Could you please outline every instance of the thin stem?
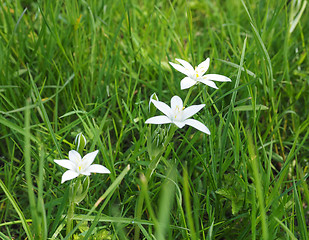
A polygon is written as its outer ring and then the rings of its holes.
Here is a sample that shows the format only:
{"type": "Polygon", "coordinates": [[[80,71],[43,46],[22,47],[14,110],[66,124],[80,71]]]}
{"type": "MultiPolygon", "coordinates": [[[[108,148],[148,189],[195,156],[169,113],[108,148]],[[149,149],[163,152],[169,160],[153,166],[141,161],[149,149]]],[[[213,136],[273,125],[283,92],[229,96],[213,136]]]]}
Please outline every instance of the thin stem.
{"type": "Polygon", "coordinates": [[[185,99],[184,102],[183,106],[185,106],[186,105],[193,90],[193,87],[189,88],[189,90],[185,99]]]}
{"type": "MultiPolygon", "coordinates": [[[[67,216],[67,222],[66,233],[67,235],[72,231],[73,227],[73,220],[75,205],[74,201],[70,201],[70,203],[67,216]]],[[[71,238],[72,237],[68,238],[71,239],[71,238]]]]}
{"type": "MultiPolygon", "coordinates": [[[[74,200],[76,195],[76,185],[74,181],[75,180],[73,180],[70,185],[70,194],[72,194],[69,198],[69,206],[67,215],[67,219],[66,234],[67,236],[72,231],[73,227],[73,218],[74,214],[75,204],[74,200]]],[[[71,238],[72,237],[68,238],[71,239],[71,238]]]]}
{"type": "MultiPolygon", "coordinates": [[[[163,148],[162,149],[157,155],[150,163],[146,173],[145,176],[145,180],[148,183],[151,177],[153,172],[156,168],[160,161],[161,157],[165,151],[173,136],[177,128],[173,125],[171,125],[167,136],[163,144],[163,148]]],[[[141,192],[141,193],[139,196],[136,209],[136,219],[141,219],[141,218],[143,211],[143,206],[145,198],[145,196],[143,192],[141,192]]],[[[140,229],[138,225],[136,225],[135,228],[134,239],[137,240],[139,239],[140,231],[140,229]]]]}

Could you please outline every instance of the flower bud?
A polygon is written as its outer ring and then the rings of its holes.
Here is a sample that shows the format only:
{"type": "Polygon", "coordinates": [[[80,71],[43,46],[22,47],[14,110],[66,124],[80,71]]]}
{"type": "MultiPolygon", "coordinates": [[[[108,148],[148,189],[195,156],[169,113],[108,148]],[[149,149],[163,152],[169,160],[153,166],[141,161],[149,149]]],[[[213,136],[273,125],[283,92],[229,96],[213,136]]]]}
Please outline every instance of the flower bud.
{"type": "Polygon", "coordinates": [[[74,142],[76,147],[76,149],[81,155],[86,145],[87,141],[85,137],[82,133],[79,133],[76,137],[74,142]]]}

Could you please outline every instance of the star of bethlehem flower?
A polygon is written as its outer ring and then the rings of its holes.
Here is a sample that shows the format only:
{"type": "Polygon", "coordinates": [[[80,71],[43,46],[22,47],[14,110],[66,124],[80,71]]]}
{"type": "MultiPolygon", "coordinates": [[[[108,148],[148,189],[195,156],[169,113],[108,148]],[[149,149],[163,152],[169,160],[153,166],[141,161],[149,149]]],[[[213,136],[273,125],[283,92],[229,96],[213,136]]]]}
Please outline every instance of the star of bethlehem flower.
{"type": "Polygon", "coordinates": [[[181,89],[186,89],[192,87],[192,86],[197,84],[200,82],[205,84],[213,88],[218,89],[216,85],[213,81],[225,82],[229,82],[232,80],[227,77],[222,75],[216,74],[208,74],[204,75],[208,69],[209,67],[210,59],[208,58],[197,66],[198,67],[193,68],[190,63],[184,60],[176,58],[176,60],[181,64],[177,64],[170,62],[169,62],[175,69],[184,74],[187,76],[181,80],[181,89]]]}
{"type": "Polygon", "coordinates": [[[171,107],[164,103],[153,99],[151,101],[155,106],[158,109],[166,115],[152,117],[146,120],[145,124],[163,124],[174,123],[177,127],[181,128],[187,125],[191,126],[205,133],[210,135],[209,129],[201,122],[194,119],[188,119],[202,109],[206,104],[194,105],[190,106],[186,108],[183,107],[183,102],[181,98],[177,96],[173,96],[171,100],[171,107]]]}
{"type": "Polygon", "coordinates": [[[70,152],[69,150],[69,160],[65,159],[61,160],[54,160],[54,162],[61,166],[66,168],[69,169],[62,176],[62,178],[61,183],[65,183],[64,182],[75,178],[79,176],[80,174],[89,176],[92,173],[110,173],[110,171],[105,167],[99,164],[92,164],[95,158],[99,151],[97,150],[93,152],[86,154],[82,159],[80,154],[76,151],[75,150],[71,150],[70,152]]]}

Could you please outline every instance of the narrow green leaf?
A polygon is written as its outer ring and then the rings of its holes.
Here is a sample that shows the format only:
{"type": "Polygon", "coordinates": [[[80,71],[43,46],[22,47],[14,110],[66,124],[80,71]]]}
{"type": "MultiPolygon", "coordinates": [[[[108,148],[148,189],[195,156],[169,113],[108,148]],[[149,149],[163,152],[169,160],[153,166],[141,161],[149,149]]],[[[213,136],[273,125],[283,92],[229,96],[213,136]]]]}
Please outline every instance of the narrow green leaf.
{"type": "Polygon", "coordinates": [[[295,205],[296,211],[296,215],[299,228],[299,232],[302,240],[308,240],[308,231],[306,221],[304,214],[303,204],[302,203],[299,197],[297,187],[296,189],[295,181],[293,181],[294,193],[295,205]]]}
{"type": "Polygon", "coordinates": [[[262,178],[261,174],[259,170],[258,157],[255,152],[255,148],[252,137],[251,132],[247,131],[248,143],[248,147],[250,158],[250,162],[253,173],[254,181],[254,185],[255,185],[258,202],[261,216],[262,230],[263,240],[268,240],[269,238],[268,223],[266,212],[265,210],[263,188],[262,182],[262,178]]]}
{"type": "MultiPolygon", "coordinates": [[[[225,156],[224,154],[226,149],[225,148],[227,141],[228,132],[229,126],[231,121],[232,111],[233,110],[237,94],[238,91],[234,91],[232,95],[229,112],[228,113],[226,121],[224,127],[221,140],[222,147],[221,148],[221,152],[219,166],[219,183],[221,183],[221,181],[223,173],[223,160],[225,156]]],[[[234,86],[234,88],[237,88],[239,86],[241,74],[244,62],[245,56],[246,47],[247,41],[247,37],[246,37],[243,44],[242,52],[239,66],[236,79],[234,86]]],[[[219,188],[220,186],[222,184],[219,184],[219,188]]]]}
{"type": "MultiPolygon", "coordinates": [[[[22,128],[8,120],[1,116],[0,117],[0,124],[1,124],[8,127],[8,128],[21,134],[25,136],[26,134],[26,132],[24,128],[22,128]]],[[[38,141],[33,135],[29,135],[29,138],[34,142],[38,142],[38,141]]]]}
{"type": "Polygon", "coordinates": [[[41,110],[43,117],[43,119],[45,123],[52,138],[58,152],[58,153],[62,159],[63,157],[62,152],[56,137],[51,125],[51,123],[50,121],[44,105],[41,98],[40,94],[36,85],[29,70],[29,75],[31,82],[32,86],[34,90],[35,95],[38,100],[40,110],[41,110]]]}
{"type": "Polygon", "coordinates": [[[270,109],[266,106],[257,104],[256,106],[255,104],[255,110],[253,105],[238,106],[233,109],[233,111],[255,111],[266,110],[270,109]]]}
{"type": "Polygon", "coordinates": [[[297,239],[287,226],[281,221],[276,217],[273,218],[279,223],[289,236],[292,240],[297,240],[297,239]]]}
{"type": "Polygon", "coordinates": [[[208,231],[206,240],[210,240],[214,239],[213,234],[214,220],[213,220],[210,226],[208,231]]]}
{"type": "Polygon", "coordinates": [[[17,203],[9,191],[6,187],[2,180],[0,178],[0,186],[4,192],[11,204],[12,204],[20,219],[23,227],[28,238],[28,239],[33,240],[35,240],[34,239],[29,227],[28,222],[25,218],[23,214],[23,213],[19,207],[17,203]]]}

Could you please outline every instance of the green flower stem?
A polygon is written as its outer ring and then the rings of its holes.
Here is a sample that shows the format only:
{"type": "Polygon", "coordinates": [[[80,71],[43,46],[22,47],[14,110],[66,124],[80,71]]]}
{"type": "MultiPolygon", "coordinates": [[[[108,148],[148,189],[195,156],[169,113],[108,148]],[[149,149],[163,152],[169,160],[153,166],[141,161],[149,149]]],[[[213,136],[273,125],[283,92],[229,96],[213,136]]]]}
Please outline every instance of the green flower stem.
{"type": "MultiPolygon", "coordinates": [[[[79,177],[71,182],[70,187],[69,206],[67,216],[67,220],[66,235],[68,236],[71,231],[72,231],[73,227],[73,222],[74,212],[76,204],[80,203],[86,196],[89,188],[90,182],[88,175],[87,177],[83,179],[82,177],[79,177]]],[[[71,237],[67,238],[71,240],[71,237]]]]}
{"type": "Polygon", "coordinates": [[[66,235],[67,235],[72,231],[73,227],[73,220],[75,205],[74,201],[71,201],[70,199],[70,201],[67,217],[66,235]]]}
{"type": "MultiPolygon", "coordinates": [[[[70,191],[69,202],[69,206],[67,215],[67,219],[66,234],[67,235],[72,231],[73,227],[73,219],[75,207],[75,199],[77,191],[78,181],[80,181],[78,177],[77,181],[75,180],[73,180],[70,184],[70,191]]],[[[69,239],[71,239],[70,237],[69,239]]]]}
{"type": "MultiPolygon", "coordinates": [[[[167,136],[163,144],[162,150],[152,159],[145,175],[145,180],[147,183],[150,179],[153,173],[160,161],[161,157],[164,153],[168,145],[171,141],[177,128],[174,124],[171,124],[168,135],[167,136]]],[[[145,198],[144,192],[143,194],[142,191],[137,202],[136,211],[136,219],[141,219],[141,218],[143,211],[143,206],[145,198]]],[[[134,238],[135,240],[139,239],[140,231],[140,230],[137,224],[135,227],[135,231],[134,238]]],[[[192,86],[188,92],[183,105],[184,106],[186,105],[193,90],[192,86]]]]}
{"type": "Polygon", "coordinates": [[[189,90],[183,104],[184,107],[186,105],[193,90],[193,87],[192,87],[190,88],[189,89],[189,90]]]}
{"type": "MultiPolygon", "coordinates": [[[[161,157],[165,151],[168,145],[171,141],[172,137],[173,137],[177,127],[173,125],[170,126],[169,132],[163,144],[163,148],[162,149],[157,155],[150,163],[145,176],[145,181],[148,183],[154,170],[155,170],[160,161],[161,157]]],[[[136,219],[141,219],[141,218],[143,211],[143,206],[145,198],[145,196],[143,192],[141,192],[138,199],[136,209],[136,219]]],[[[138,225],[136,225],[135,228],[134,239],[137,240],[139,239],[140,231],[140,229],[138,225]]]]}
{"type": "Polygon", "coordinates": [[[163,144],[163,148],[162,149],[157,155],[150,163],[146,173],[146,178],[148,182],[153,172],[156,168],[158,164],[160,161],[161,157],[165,151],[166,149],[166,148],[171,141],[172,137],[173,137],[175,132],[177,128],[176,126],[172,125],[171,124],[168,135],[165,140],[163,144]]]}

